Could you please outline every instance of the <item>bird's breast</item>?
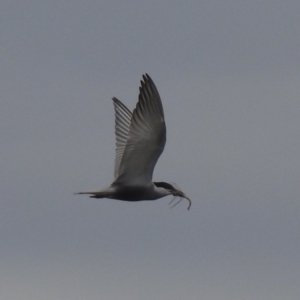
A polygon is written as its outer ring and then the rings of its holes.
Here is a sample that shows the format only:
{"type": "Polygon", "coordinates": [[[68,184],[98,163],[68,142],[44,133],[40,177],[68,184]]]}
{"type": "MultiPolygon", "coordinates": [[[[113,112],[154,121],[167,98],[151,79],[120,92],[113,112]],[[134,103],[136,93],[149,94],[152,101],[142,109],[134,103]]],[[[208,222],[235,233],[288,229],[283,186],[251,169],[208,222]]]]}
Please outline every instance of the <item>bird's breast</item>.
{"type": "Polygon", "coordinates": [[[114,195],[115,194],[113,198],[115,199],[127,201],[136,201],[149,200],[153,200],[157,199],[153,186],[148,187],[142,186],[119,186],[114,188],[116,188],[114,195]]]}

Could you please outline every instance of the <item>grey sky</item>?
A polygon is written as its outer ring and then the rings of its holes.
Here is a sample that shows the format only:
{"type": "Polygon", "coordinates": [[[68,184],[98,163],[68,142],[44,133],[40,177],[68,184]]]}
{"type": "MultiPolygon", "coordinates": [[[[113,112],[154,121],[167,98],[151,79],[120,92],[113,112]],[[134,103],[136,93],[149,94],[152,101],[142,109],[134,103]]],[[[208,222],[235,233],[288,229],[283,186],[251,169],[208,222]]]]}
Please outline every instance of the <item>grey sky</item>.
{"type": "Polygon", "coordinates": [[[2,1],[0,13],[0,77],[1,104],[0,115],[1,140],[0,147],[1,180],[0,239],[0,286],[2,299],[74,300],[89,299],[178,299],[232,300],[299,299],[300,261],[300,161],[299,157],[300,141],[300,1],[257,1],[35,1],[24,1],[2,1]],[[163,101],[167,125],[167,144],[155,170],[154,180],[174,182],[194,201],[189,212],[184,201],[170,211],[168,197],[152,202],[129,203],[105,199],[97,200],[71,195],[76,191],[104,187],[112,181],[114,157],[114,113],[111,99],[114,95],[133,110],[137,100],[139,83],[144,72],[151,74],[163,101]]]}

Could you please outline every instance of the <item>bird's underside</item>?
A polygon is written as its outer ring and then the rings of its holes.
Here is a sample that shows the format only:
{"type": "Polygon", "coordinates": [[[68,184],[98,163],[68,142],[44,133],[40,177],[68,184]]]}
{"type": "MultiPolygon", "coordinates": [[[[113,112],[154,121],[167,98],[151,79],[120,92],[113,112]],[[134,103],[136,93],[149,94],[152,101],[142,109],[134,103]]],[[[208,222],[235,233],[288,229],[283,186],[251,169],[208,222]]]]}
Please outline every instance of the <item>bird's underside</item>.
{"type": "Polygon", "coordinates": [[[158,199],[154,194],[149,192],[149,188],[148,187],[140,186],[125,186],[117,188],[111,187],[109,189],[102,191],[102,190],[91,192],[83,192],[78,194],[86,194],[90,195],[90,198],[107,198],[126,201],[133,201],[154,200],[158,199]]]}

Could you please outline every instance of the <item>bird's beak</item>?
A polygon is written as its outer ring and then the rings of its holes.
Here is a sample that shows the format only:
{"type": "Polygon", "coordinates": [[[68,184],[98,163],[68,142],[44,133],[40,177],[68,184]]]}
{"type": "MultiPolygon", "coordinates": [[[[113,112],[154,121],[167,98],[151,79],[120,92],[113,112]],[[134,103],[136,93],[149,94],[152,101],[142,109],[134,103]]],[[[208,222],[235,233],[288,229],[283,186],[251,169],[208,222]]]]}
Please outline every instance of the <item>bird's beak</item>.
{"type": "MultiPolygon", "coordinates": [[[[191,206],[192,202],[191,201],[182,191],[178,190],[173,190],[172,189],[171,194],[175,197],[180,197],[180,200],[173,205],[172,207],[176,206],[180,201],[181,203],[182,198],[184,198],[188,200],[189,204],[187,209],[189,210],[191,206]]],[[[169,203],[174,202],[172,201],[176,198],[173,198],[171,202],[169,203]]]]}

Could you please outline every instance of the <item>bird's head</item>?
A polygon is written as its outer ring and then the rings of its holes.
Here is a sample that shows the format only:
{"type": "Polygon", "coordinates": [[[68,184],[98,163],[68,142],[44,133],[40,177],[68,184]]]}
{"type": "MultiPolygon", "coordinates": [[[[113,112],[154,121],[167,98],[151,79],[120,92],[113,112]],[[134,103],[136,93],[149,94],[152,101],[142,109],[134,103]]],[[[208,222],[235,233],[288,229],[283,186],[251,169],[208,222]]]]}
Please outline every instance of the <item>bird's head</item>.
{"type": "Polygon", "coordinates": [[[173,202],[176,197],[178,197],[180,198],[179,201],[175,202],[176,203],[171,206],[172,207],[176,206],[180,201],[181,203],[182,198],[183,198],[187,199],[189,203],[188,207],[188,211],[190,209],[191,205],[191,200],[178,188],[176,188],[172,185],[168,183],[164,182],[154,182],[155,186],[162,188],[168,191],[170,195],[172,195],[175,197],[171,200],[170,204],[173,202]]]}

